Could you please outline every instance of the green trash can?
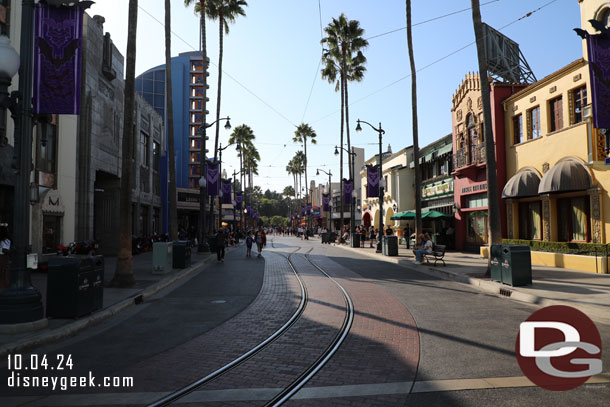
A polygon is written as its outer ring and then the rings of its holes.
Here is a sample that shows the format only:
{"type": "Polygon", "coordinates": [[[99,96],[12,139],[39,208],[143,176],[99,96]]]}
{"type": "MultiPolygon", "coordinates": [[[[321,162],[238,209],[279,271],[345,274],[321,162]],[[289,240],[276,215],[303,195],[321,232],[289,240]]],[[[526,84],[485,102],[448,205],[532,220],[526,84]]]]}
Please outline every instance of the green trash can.
{"type": "Polygon", "coordinates": [[[174,241],[172,251],[172,262],[173,268],[177,268],[182,269],[189,267],[191,264],[191,249],[188,245],[188,241],[174,241]]]}
{"type": "Polygon", "coordinates": [[[169,242],[154,242],[153,245],[153,267],[152,274],[163,274],[170,273],[173,267],[172,260],[172,253],[173,243],[169,242]]]}
{"type": "Polygon", "coordinates": [[[501,265],[502,271],[502,283],[514,286],[532,285],[531,251],[529,246],[523,245],[503,245],[502,249],[503,255],[503,260],[501,265]]]}
{"type": "Polygon", "coordinates": [[[491,266],[490,268],[491,280],[499,282],[502,282],[502,264],[504,260],[504,255],[503,251],[504,245],[498,244],[492,244],[490,250],[490,254],[491,258],[490,262],[491,266]]]}
{"type": "Polygon", "coordinates": [[[94,305],[93,282],[94,267],[93,260],[89,257],[61,257],[49,259],[49,263],[47,275],[47,289],[46,312],[46,317],[69,318],[75,318],[92,312],[94,305]]]}
{"type": "Polygon", "coordinates": [[[382,251],[384,256],[397,256],[398,254],[398,237],[396,236],[383,236],[383,240],[382,251]]]}
{"type": "Polygon", "coordinates": [[[355,248],[359,248],[360,246],[360,237],[361,237],[360,233],[351,233],[350,246],[350,247],[355,248]]]}

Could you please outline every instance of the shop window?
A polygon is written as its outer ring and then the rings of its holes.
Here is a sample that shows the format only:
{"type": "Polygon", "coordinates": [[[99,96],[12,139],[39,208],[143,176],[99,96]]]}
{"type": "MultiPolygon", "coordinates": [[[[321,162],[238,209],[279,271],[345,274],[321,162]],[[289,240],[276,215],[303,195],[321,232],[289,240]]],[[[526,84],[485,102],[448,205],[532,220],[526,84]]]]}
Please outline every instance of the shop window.
{"type": "Polygon", "coordinates": [[[587,103],[587,95],[586,86],[583,86],[571,91],[572,105],[572,112],[571,110],[572,123],[575,124],[579,123],[583,121],[583,110],[587,103]]]}
{"type": "Polygon", "coordinates": [[[557,202],[557,223],[559,227],[559,241],[569,242],[571,241],[582,242],[586,242],[590,241],[589,219],[589,200],[588,196],[559,199],[557,202]]]}
{"type": "Polygon", "coordinates": [[[522,115],[520,114],[513,117],[513,144],[518,144],[522,142],[523,142],[523,136],[522,115]]]}
{"type": "Polygon", "coordinates": [[[476,194],[467,196],[464,198],[465,202],[464,208],[480,208],[487,207],[488,205],[488,200],[487,193],[483,193],[481,194],[476,194]]]}
{"type": "Polygon", "coordinates": [[[537,138],[541,136],[540,121],[540,106],[537,106],[527,111],[528,119],[528,125],[529,123],[528,132],[528,139],[533,139],[537,138]]]}
{"type": "Polygon", "coordinates": [[[42,237],[43,243],[43,253],[54,253],[57,251],[57,247],[60,243],[61,231],[61,217],[57,216],[46,216],[46,214],[43,218],[43,233],[42,237]]]}
{"type": "Polygon", "coordinates": [[[541,238],[542,223],[541,210],[541,202],[527,202],[519,204],[519,238],[527,240],[540,240],[541,238]]]}
{"type": "Polygon", "coordinates": [[[556,98],[549,101],[549,118],[550,124],[549,126],[550,132],[554,132],[563,128],[563,118],[562,101],[562,97],[560,96],[556,98]]]}

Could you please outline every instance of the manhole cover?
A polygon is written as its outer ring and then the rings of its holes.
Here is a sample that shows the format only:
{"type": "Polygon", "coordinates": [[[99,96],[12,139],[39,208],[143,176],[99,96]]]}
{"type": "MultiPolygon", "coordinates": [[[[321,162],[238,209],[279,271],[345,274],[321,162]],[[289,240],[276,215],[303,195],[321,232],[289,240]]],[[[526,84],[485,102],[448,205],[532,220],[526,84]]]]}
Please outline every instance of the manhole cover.
{"type": "Polygon", "coordinates": [[[222,304],[227,302],[224,300],[214,300],[210,302],[213,304],[222,304]]]}

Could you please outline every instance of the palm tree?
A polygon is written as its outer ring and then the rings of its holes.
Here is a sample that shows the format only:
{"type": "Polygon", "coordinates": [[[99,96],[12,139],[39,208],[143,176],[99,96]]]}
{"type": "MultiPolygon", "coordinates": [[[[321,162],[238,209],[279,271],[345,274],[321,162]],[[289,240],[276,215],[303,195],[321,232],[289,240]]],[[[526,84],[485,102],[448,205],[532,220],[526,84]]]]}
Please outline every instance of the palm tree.
{"type": "Polygon", "coordinates": [[[411,7],[411,0],[406,0],[407,39],[412,82],[412,115],[413,137],[413,144],[415,168],[415,197],[416,221],[415,230],[416,236],[419,236],[422,231],[421,204],[421,173],[419,165],[418,123],[417,104],[417,83],[413,49],[412,34],[411,7]]]}
{"type": "Polygon", "coordinates": [[[219,138],[221,98],[222,65],[223,57],[223,38],[224,34],[229,34],[229,23],[234,23],[238,16],[245,16],[245,12],[243,8],[249,4],[244,0],[207,0],[205,7],[205,12],[210,19],[214,20],[218,19],[219,23],[219,50],[218,73],[217,103],[216,116],[216,126],[214,156],[214,160],[216,160],[218,150],[219,138]]]}
{"type": "Polygon", "coordinates": [[[311,139],[310,140],[313,145],[317,143],[316,139],[317,135],[310,125],[305,123],[303,123],[298,126],[293,138],[293,142],[298,143],[303,143],[304,148],[303,171],[304,169],[305,181],[307,190],[306,197],[306,204],[309,194],[309,188],[307,176],[307,139],[311,139]]]}
{"type": "MultiPolygon", "coordinates": [[[[490,91],[487,73],[487,62],[486,58],[482,23],[481,18],[479,0],[471,0],[472,8],[473,23],[477,47],[477,51],[484,118],[484,133],[486,157],[486,171],[488,187],[488,219],[493,220],[489,223],[489,244],[501,244],[502,240],[500,222],[495,221],[500,219],[499,197],[497,196],[498,186],[496,171],[496,166],[494,140],[492,126],[492,119],[490,97],[490,91]]],[[[485,275],[490,276],[491,254],[488,258],[488,267],[485,275]]]]}
{"type": "MultiPolygon", "coordinates": [[[[299,178],[299,191],[303,191],[302,184],[302,176],[305,172],[305,155],[303,151],[297,151],[294,158],[295,159],[295,163],[297,174],[299,178]]],[[[300,197],[302,198],[302,192],[300,197]]]]}
{"type": "Polygon", "coordinates": [[[135,285],[132,266],[132,208],[131,201],[132,187],[131,183],[133,144],[134,136],[133,132],[134,122],[135,84],[136,41],[138,0],[129,0],[127,53],[126,54],[126,74],[124,96],[124,107],[122,153],[121,187],[120,192],[120,225],[119,248],[115,273],[111,283],[114,286],[125,287],[135,285]]]}
{"type": "MultiPolygon", "coordinates": [[[[364,76],[366,59],[362,53],[362,49],[369,45],[363,37],[364,31],[357,20],[350,20],[342,13],[338,19],[333,18],[332,22],[325,28],[326,37],[321,40],[322,44],[329,47],[323,55],[324,66],[321,72],[323,78],[327,79],[329,83],[335,82],[335,91],[341,89],[341,117],[340,144],[343,148],[343,132],[344,124],[347,125],[347,135],[348,151],[351,151],[351,145],[349,123],[348,94],[347,85],[348,81],[361,81],[364,76]]],[[[340,149],[340,190],[343,191],[343,149],[340,149]]],[[[351,160],[351,154],[348,158],[348,170],[351,178],[353,178],[351,160]]],[[[343,230],[343,216],[340,216],[340,229],[343,230]]],[[[343,202],[341,198],[341,213],[343,213],[343,202]]]]}
{"type": "Polygon", "coordinates": [[[167,113],[166,117],[167,123],[167,132],[169,148],[169,199],[170,203],[169,208],[170,239],[173,240],[177,239],[177,204],[176,183],[175,164],[173,114],[172,76],[171,65],[171,9],[170,0],[165,0],[165,48],[166,70],[166,93],[167,113]]]}

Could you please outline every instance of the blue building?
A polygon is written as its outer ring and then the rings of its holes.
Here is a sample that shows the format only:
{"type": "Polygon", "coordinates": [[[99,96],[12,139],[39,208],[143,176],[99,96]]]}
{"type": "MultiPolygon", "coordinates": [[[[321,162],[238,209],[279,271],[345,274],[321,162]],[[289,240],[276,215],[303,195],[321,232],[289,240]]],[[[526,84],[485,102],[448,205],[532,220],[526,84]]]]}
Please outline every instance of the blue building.
{"type": "MultiPolygon", "coordinates": [[[[200,149],[201,137],[197,132],[200,126],[202,119],[203,98],[206,93],[203,86],[203,68],[201,51],[182,53],[171,59],[174,132],[174,144],[176,168],[176,183],[178,198],[178,219],[179,227],[183,227],[187,230],[197,228],[199,207],[200,149]]],[[[136,78],[136,91],[163,117],[167,134],[166,104],[165,63],[148,70],[136,78]]],[[[168,229],[168,213],[169,209],[168,188],[164,187],[162,192],[163,208],[163,229],[166,233],[168,229]]],[[[169,159],[164,157],[161,179],[162,185],[167,186],[168,182],[168,165],[169,159]]],[[[169,152],[168,145],[165,150],[169,152]]]]}

